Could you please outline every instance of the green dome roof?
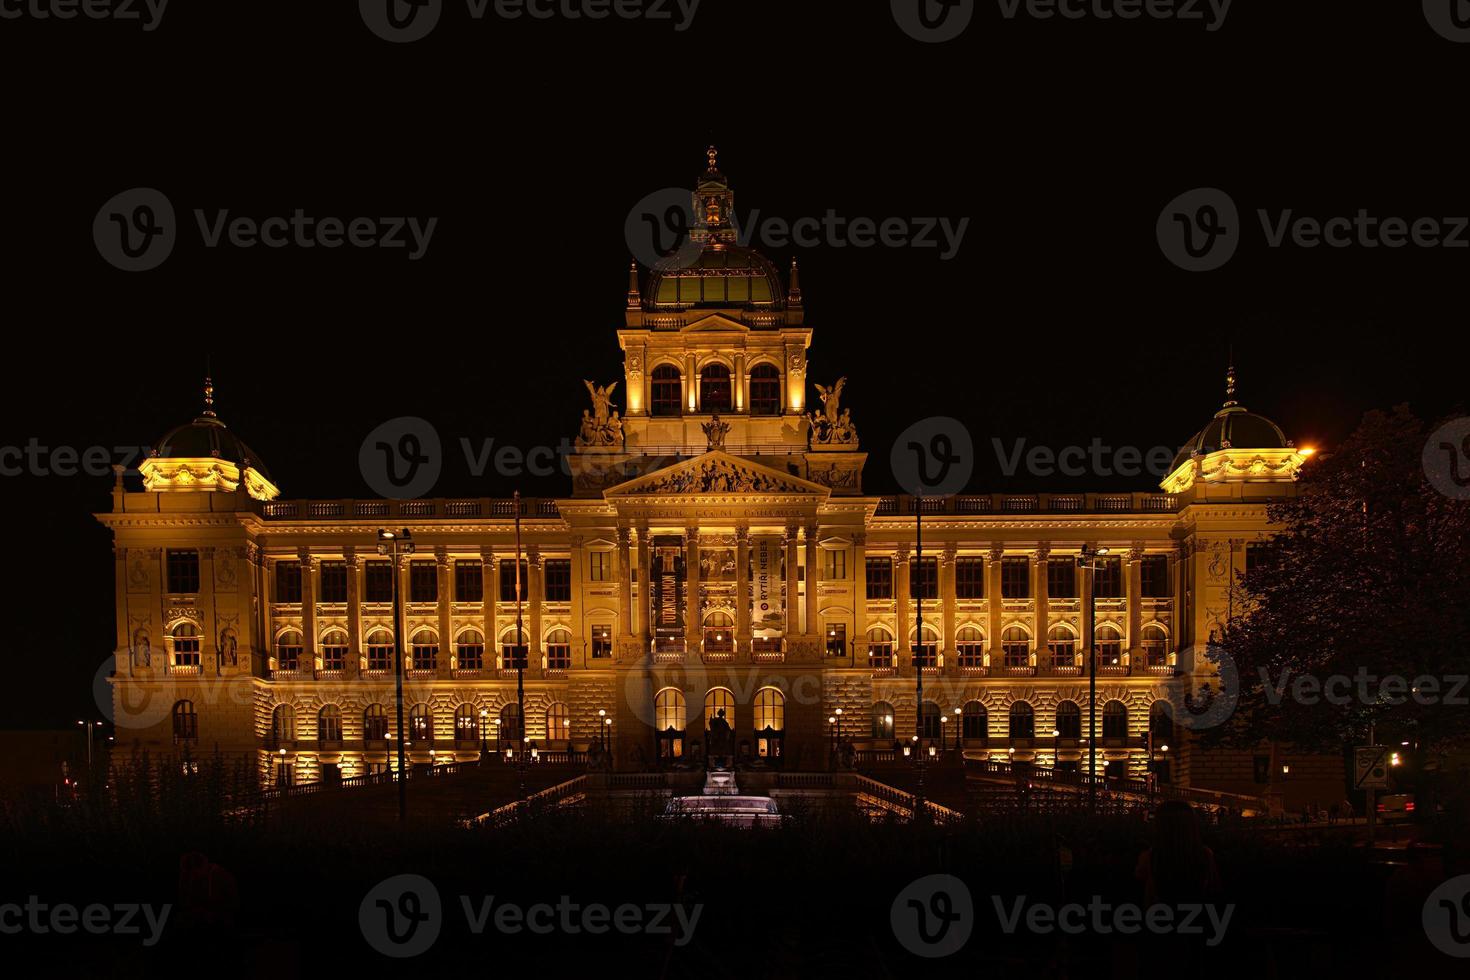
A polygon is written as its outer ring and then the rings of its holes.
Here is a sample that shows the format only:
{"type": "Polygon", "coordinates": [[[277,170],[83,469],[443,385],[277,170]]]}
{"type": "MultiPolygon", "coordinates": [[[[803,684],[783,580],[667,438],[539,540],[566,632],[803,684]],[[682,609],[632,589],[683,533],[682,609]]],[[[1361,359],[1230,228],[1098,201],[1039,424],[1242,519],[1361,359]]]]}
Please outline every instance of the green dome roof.
{"type": "Polygon", "coordinates": [[[1171,466],[1171,472],[1196,455],[1204,455],[1223,449],[1284,449],[1293,445],[1278,425],[1268,418],[1248,411],[1234,400],[1235,374],[1232,366],[1227,379],[1227,402],[1207,425],[1184,444],[1171,466]]]}

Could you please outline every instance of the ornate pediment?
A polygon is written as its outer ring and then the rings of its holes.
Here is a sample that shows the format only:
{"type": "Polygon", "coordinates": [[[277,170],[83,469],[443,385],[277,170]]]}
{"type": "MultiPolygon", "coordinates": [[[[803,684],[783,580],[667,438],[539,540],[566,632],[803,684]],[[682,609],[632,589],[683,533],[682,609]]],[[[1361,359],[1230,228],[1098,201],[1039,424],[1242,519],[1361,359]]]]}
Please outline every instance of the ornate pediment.
{"type": "Polygon", "coordinates": [[[713,313],[707,316],[686,324],[682,329],[682,333],[699,332],[734,331],[744,333],[749,332],[749,328],[738,321],[717,313],[713,313]]]}
{"type": "Polygon", "coordinates": [[[629,481],[606,490],[607,497],[643,495],[728,494],[768,494],[828,496],[828,487],[716,450],[629,481]]]}

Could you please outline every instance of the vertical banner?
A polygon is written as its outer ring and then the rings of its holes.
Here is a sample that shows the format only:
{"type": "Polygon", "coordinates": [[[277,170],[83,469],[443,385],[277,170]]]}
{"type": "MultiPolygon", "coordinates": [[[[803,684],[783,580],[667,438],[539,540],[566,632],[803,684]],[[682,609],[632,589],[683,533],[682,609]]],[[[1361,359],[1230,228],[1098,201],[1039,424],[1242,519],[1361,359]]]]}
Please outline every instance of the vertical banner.
{"type": "Polygon", "coordinates": [[[751,620],[753,629],[768,630],[780,630],[784,628],[785,618],[782,597],[783,586],[781,565],[782,539],[781,535],[751,535],[752,561],[751,573],[754,595],[754,607],[751,620]]]}

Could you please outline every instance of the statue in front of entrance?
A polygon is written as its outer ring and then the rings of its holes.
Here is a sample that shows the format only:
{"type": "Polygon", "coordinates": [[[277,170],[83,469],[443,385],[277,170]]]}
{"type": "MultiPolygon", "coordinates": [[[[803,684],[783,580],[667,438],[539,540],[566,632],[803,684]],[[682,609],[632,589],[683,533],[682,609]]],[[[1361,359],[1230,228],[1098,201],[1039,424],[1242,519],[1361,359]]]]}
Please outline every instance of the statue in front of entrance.
{"type": "Polygon", "coordinates": [[[822,405],[822,411],[812,411],[808,416],[811,426],[811,444],[816,445],[851,445],[857,442],[856,432],[850,417],[850,410],[840,409],[840,398],[847,379],[843,377],[829,388],[815,383],[822,405]]]}
{"type": "Polygon", "coordinates": [[[734,733],[726,718],[725,708],[719,708],[715,718],[710,722],[707,740],[709,746],[708,755],[710,766],[716,769],[729,770],[732,766],[734,751],[734,733]]]}
{"type": "Polygon", "coordinates": [[[707,439],[707,450],[723,450],[725,446],[725,437],[731,428],[730,424],[721,420],[718,414],[714,414],[708,422],[702,424],[701,428],[707,439]]]}
{"type": "Polygon", "coordinates": [[[623,423],[616,410],[611,405],[611,394],[617,385],[617,381],[605,386],[597,386],[593,382],[583,379],[592,401],[592,410],[583,409],[579,433],[574,442],[577,448],[613,446],[621,446],[623,441],[623,423]]]}

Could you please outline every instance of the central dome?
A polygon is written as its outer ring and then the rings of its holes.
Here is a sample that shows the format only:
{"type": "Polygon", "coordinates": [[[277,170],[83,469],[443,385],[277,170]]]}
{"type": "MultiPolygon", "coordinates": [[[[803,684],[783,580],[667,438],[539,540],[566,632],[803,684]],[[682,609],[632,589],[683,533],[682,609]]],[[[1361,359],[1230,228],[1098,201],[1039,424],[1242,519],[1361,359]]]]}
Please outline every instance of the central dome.
{"type": "Polygon", "coordinates": [[[1278,450],[1290,448],[1294,445],[1285,435],[1282,429],[1268,418],[1248,411],[1234,400],[1235,384],[1235,372],[1232,366],[1227,377],[1227,400],[1211,421],[1183,445],[1170,468],[1172,472],[1197,455],[1206,455],[1224,449],[1278,450]]]}

